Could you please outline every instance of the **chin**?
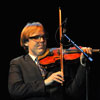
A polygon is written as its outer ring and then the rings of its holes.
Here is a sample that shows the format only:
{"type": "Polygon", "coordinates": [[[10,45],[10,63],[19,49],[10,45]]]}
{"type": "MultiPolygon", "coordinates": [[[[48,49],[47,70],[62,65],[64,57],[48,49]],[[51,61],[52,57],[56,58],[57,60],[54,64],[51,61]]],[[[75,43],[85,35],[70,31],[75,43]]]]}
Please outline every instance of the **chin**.
{"type": "Polygon", "coordinates": [[[40,56],[41,54],[42,56],[45,50],[41,49],[43,50],[38,50],[40,51],[38,55],[40,56]]]}

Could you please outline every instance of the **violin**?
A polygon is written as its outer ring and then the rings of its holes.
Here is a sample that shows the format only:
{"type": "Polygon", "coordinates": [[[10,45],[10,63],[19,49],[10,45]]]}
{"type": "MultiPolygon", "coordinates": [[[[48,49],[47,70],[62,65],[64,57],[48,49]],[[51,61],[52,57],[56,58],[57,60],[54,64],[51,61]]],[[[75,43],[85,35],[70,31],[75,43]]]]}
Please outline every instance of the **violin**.
{"type": "MultiPolygon", "coordinates": [[[[48,65],[56,62],[56,61],[61,59],[60,54],[60,48],[48,48],[44,54],[38,57],[38,59],[41,65],[48,65]]],[[[81,54],[81,52],[75,47],[71,47],[68,49],[63,49],[63,59],[66,60],[74,60],[79,58],[81,54]]],[[[100,54],[100,49],[92,49],[92,52],[99,52],[100,54]]],[[[82,48],[82,46],[78,46],[81,48],[82,48]]]]}

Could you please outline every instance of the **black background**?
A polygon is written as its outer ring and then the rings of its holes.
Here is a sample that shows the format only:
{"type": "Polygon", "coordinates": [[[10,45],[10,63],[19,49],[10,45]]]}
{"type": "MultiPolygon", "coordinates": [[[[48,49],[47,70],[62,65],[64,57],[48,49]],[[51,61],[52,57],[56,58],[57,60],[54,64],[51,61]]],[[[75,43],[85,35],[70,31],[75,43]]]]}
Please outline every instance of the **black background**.
{"type": "MultiPolygon", "coordinates": [[[[55,40],[55,33],[59,25],[59,6],[61,7],[62,13],[62,20],[63,22],[66,17],[68,18],[66,27],[68,36],[78,45],[89,47],[91,47],[95,49],[99,49],[100,47],[99,43],[100,37],[99,39],[100,27],[100,13],[99,15],[100,9],[99,2],[92,2],[79,1],[81,2],[72,1],[68,2],[67,0],[61,0],[63,1],[57,0],[52,1],[48,0],[47,1],[43,0],[37,1],[39,0],[30,2],[32,1],[17,2],[19,1],[7,2],[7,1],[0,4],[2,5],[0,10],[1,12],[1,21],[0,19],[1,25],[1,55],[3,55],[3,57],[1,57],[1,82],[1,90],[3,98],[5,99],[6,97],[10,100],[10,97],[8,93],[8,76],[9,64],[10,60],[24,53],[22,48],[20,46],[20,33],[23,28],[26,24],[27,22],[32,21],[39,21],[44,24],[45,29],[46,29],[49,34],[48,45],[48,47],[55,47],[59,46],[55,40]]],[[[94,60],[92,64],[92,66],[90,70],[89,81],[89,100],[93,99],[98,100],[100,100],[100,84],[99,80],[100,72],[99,73],[100,62],[99,64],[100,53],[93,53],[93,56],[92,56],[94,60]]]]}

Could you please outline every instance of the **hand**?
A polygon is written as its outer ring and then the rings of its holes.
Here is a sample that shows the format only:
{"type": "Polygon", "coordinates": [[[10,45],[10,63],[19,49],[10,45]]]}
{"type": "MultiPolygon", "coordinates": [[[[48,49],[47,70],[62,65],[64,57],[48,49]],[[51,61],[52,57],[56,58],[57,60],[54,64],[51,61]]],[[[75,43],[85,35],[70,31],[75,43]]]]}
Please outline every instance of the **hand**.
{"type": "MultiPolygon", "coordinates": [[[[92,48],[88,47],[82,47],[81,49],[86,53],[90,55],[92,55],[92,48]]],[[[86,59],[84,55],[83,54],[82,52],[80,58],[80,63],[84,66],[86,66],[86,59]]]]}
{"type": "Polygon", "coordinates": [[[86,53],[91,55],[92,53],[92,48],[88,47],[82,47],[81,49],[86,53]]]}
{"type": "Polygon", "coordinates": [[[49,85],[55,81],[59,83],[63,83],[64,79],[63,77],[63,73],[60,71],[54,73],[44,81],[46,86],[49,85]]]}

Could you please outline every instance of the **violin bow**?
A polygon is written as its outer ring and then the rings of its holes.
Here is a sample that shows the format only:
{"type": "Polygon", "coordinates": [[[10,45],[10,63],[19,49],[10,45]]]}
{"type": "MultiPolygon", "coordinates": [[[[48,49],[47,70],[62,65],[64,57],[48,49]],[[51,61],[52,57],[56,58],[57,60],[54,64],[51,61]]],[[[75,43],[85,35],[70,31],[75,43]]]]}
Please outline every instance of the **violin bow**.
{"type": "Polygon", "coordinates": [[[61,43],[62,35],[62,21],[61,12],[61,8],[59,6],[59,29],[60,41],[60,58],[61,70],[62,74],[63,72],[63,77],[64,77],[63,64],[63,44],[61,43]]]}

